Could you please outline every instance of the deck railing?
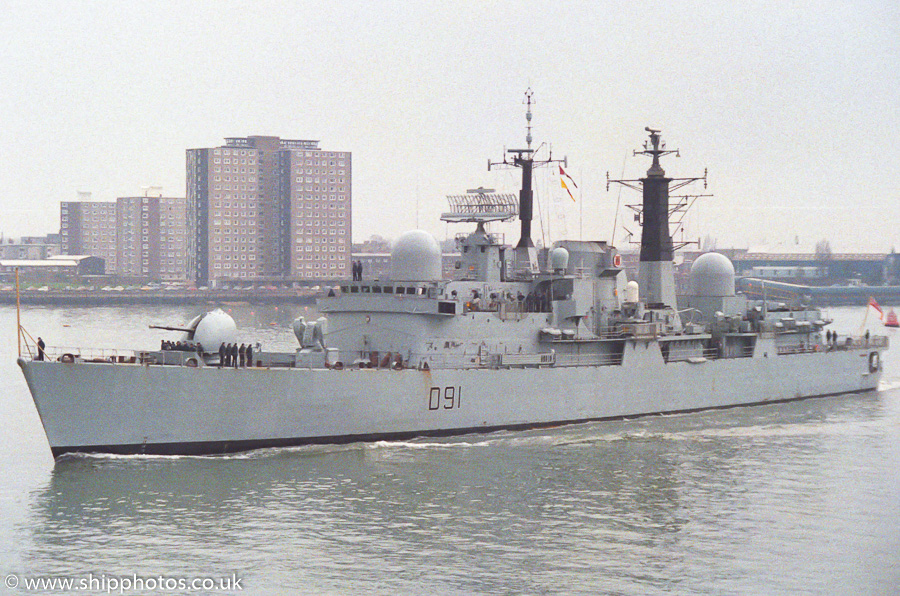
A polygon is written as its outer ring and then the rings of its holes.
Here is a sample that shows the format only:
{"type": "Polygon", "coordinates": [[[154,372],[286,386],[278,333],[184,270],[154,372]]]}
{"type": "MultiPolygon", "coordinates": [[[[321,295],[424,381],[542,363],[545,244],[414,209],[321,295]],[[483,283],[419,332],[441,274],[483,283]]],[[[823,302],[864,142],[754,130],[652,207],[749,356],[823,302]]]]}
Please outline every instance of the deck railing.
{"type": "MultiPolygon", "coordinates": [[[[552,352],[521,354],[506,354],[483,352],[474,354],[410,354],[407,361],[409,365],[421,367],[425,364],[434,369],[478,369],[508,367],[541,366],[570,367],[575,366],[613,366],[623,364],[623,354],[614,352],[569,354],[552,352]]],[[[44,350],[44,359],[53,361],[131,364],[150,364],[184,366],[204,365],[195,352],[121,349],[59,346],[46,346],[44,350]]],[[[839,338],[836,343],[828,345],[802,344],[777,346],[777,355],[801,354],[821,351],[884,348],[888,347],[889,341],[885,336],[839,338]]],[[[722,358],[718,348],[712,347],[703,349],[671,350],[666,356],[666,362],[681,362],[701,357],[711,361],[722,358]]],[[[23,344],[23,356],[37,360],[38,353],[36,342],[27,339],[23,344]]],[[[730,357],[749,357],[753,355],[753,346],[743,346],[740,354],[730,357]]],[[[260,361],[262,367],[268,366],[260,361]]]]}
{"type": "MultiPolygon", "coordinates": [[[[44,350],[44,359],[49,360],[60,360],[70,356],[74,359],[91,362],[115,362],[120,363],[137,362],[138,351],[127,349],[118,349],[79,347],[55,346],[47,346],[44,350]]],[[[37,347],[33,345],[29,351],[33,358],[37,357],[37,347]]]]}
{"type": "Polygon", "coordinates": [[[623,353],[589,353],[587,354],[556,354],[556,366],[608,366],[621,365],[623,360],[623,353]]]}

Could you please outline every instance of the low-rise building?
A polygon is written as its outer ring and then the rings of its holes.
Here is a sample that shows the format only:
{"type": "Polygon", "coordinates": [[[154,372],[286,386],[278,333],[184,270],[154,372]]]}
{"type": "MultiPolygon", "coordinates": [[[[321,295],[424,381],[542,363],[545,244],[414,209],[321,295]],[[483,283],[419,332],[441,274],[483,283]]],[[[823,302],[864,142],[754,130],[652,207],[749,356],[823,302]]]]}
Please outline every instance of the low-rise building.
{"type": "Polygon", "coordinates": [[[24,237],[16,239],[6,239],[0,242],[0,259],[11,260],[36,260],[47,259],[59,254],[60,250],[59,238],[59,234],[51,234],[44,237],[24,237]]]}
{"type": "Polygon", "coordinates": [[[16,269],[30,281],[41,281],[45,282],[62,281],[77,277],[104,275],[105,271],[105,264],[102,258],[89,255],[59,255],[44,259],[35,260],[21,259],[6,259],[0,260],[0,273],[7,281],[11,281],[15,274],[16,269]]]}

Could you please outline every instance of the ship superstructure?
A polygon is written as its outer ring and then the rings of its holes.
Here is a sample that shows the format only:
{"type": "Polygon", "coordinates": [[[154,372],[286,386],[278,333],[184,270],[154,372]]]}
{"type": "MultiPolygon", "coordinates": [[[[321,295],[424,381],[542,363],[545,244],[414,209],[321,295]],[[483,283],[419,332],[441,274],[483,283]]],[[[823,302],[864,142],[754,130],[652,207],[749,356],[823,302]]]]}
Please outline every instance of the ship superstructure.
{"type": "Polygon", "coordinates": [[[442,279],[440,246],[428,232],[417,230],[402,235],[393,245],[391,278],[350,281],[318,302],[324,320],[294,322],[299,345],[295,352],[275,353],[257,347],[239,367],[219,346],[235,343],[237,331],[221,311],[191,322],[180,348],[109,355],[81,351],[56,354],[48,347],[46,360],[19,358],[55,455],[76,451],[171,453],[218,453],[258,447],[464,433],[751,404],[876,389],[881,373],[881,354],[888,342],[882,337],[840,337],[824,329],[829,323],[817,309],[793,309],[767,301],[752,302],[735,292],[733,267],[725,256],[709,252],[693,262],[690,295],[676,297],[672,266],[673,245],[669,227],[669,190],[707,178],[668,178],[659,162],[668,152],[658,130],[652,129],[642,152],[653,159],[644,179],[615,181],[640,189],[644,198],[639,279],[628,282],[617,250],[605,241],[558,240],[541,259],[531,237],[533,168],[560,160],[536,160],[531,137],[531,98],[528,94],[526,149],[513,149],[500,165],[522,168],[523,176],[518,197],[480,187],[449,198],[442,220],[475,227],[457,237],[460,280],[442,279]],[[522,235],[514,247],[487,229],[491,223],[520,218],[522,235]]]}
{"type": "MultiPolygon", "coordinates": [[[[394,248],[391,280],[366,280],[343,285],[339,296],[319,300],[320,311],[328,315],[330,360],[340,366],[384,363],[415,368],[474,368],[510,365],[568,366],[621,364],[626,347],[638,339],[651,341],[666,362],[753,357],[757,343],[770,344],[772,353],[814,351],[828,322],[817,309],[791,309],[775,303],[748,303],[747,298],[735,294],[733,267],[725,256],[712,252],[698,258],[692,271],[692,293],[676,298],[668,199],[671,182],[679,188],[697,180],[705,182],[707,177],[667,178],[658,158],[676,151],[665,150],[660,131],[648,128],[650,139],[641,153],[653,157],[645,177],[637,180],[610,180],[639,189],[643,195],[643,227],[638,281],[627,282],[617,250],[604,241],[556,241],[539,267],[530,266],[537,254],[529,234],[531,205],[531,187],[523,182],[518,204],[523,234],[514,248],[505,245],[501,236],[485,232],[487,223],[512,219],[517,215],[513,196],[482,188],[447,197],[451,210],[442,215],[443,221],[475,224],[475,231],[457,236],[462,280],[449,281],[441,279],[439,247],[429,233],[416,230],[401,237],[394,248]]],[[[502,163],[515,165],[532,175],[533,151],[512,149],[513,159],[502,163]]]]}

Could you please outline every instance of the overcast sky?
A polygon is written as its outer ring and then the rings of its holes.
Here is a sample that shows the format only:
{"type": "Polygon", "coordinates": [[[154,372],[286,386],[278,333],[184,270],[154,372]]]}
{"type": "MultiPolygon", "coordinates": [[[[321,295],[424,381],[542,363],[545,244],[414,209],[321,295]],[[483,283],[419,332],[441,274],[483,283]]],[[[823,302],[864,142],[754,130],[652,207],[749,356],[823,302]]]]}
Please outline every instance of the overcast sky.
{"type": "MultiPolygon", "coordinates": [[[[717,237],[720,247],[830,240],[834,250],[900,250],[900,4],[896,0],[841,2],[343,2],[228,2],[7,2],[0,18],[0,230],[7,236],[48,233],[59,229],[59,202],[89,190],[96,201],[140,194],[142,186],[161,185],[166,195],[185,195],[185,148],[219,146],[225,137],[259,134],[321,141],[321,148],[353,152],[353,239],[362,240],[376,233],[392,237],[419,224],[441,239],[467,228],[438,221],[447,195],[482,185],[515,192],[518,172],[487,172],[487,159],[501,160],[503,147],[520,147],[524,140],[524,90],[534,90],[534,137],[568,159],[568,171],[580,185],[573,204],[547,169],[536,176],[539,206],[555,209],[547,222],[535,224],[535,241],[545,234],[610,240],[617,206],[636,201],[638,195],[605,188],[605,176],[639,178],[647,168],[646,159],[630,155],[645,139],[644,126],[661,128],[668,147],[682,150],[663,164],[670,176],[700,175],[708,167],[710,197],[701,200],[687,219],[688,235],[717,237]]],[[[616,241],[624,245],[623,227],[635,230],[621,206],[616,241]]],[[[505,226],[508,242],[518,240],[516,226],[505,226]]]]}

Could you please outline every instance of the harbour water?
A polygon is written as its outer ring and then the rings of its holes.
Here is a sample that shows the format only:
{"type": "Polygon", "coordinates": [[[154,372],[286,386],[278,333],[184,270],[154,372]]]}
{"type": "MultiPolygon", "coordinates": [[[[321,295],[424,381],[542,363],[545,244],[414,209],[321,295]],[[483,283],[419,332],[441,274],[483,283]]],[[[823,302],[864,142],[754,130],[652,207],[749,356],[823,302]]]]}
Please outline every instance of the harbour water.
{"type": "MultiPolygon", "coordinates": [[[[0,381],[1,395],[0,575],[8,593],[44,593],[25,586],[36,578],[103,579],[91,593],[406,594],[897,594],[900,586],[900,337],[869,316],[868,329],[893,336],[881,392],[771,405],[516,432],[448,438],[257,451],[223,457],[78,456],[53,461],[25,382],[15,363],[15,309],[0,306],[0,381]],[[240,579],[227,590],[109,590],[120,579],[240,579]]],[[[30,308],[23,311],[23,325],[52,346],[153,347],[172,335],[146,328],[151,323],[183,323],[199,311],[164,307],[30,308]]],[[[288,325],[304,307],[230,307],[242,334],[272,348],[291,348],[294,341],[288,325]]],[[[838,308],[829,311],[840,333],[855,331],[863,320],[863,308],[838,308]]]]}

